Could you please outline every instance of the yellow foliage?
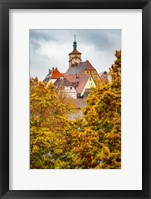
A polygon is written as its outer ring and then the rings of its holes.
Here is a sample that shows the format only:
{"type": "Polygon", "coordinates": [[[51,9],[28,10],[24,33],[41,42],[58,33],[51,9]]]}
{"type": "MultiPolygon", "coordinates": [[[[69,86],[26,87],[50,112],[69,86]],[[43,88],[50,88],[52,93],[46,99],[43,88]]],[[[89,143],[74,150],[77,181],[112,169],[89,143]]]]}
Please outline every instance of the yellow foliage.
{"type": "Polygon", "coordinates": [[[79,118],[73,121],[68,119],[68,114],[74,111],[75,107],[74,101],[65,97],[61,92],[55,90],[55,87],[51,84],[47,87],[43,82],[39,82],[37,78],[31,78],[30,83],[30,167],[34,169],[38,168],[43,169],[117,169],[121,168],[121,52],[116,50],[116,60],[110,69],[109,74],[112,78],[111,82],[106,81],[103,84],[98,82],[96,88],[92,88],[90,94],[86,100],[87,104],[83,109],[84,118],[79,118]]]}

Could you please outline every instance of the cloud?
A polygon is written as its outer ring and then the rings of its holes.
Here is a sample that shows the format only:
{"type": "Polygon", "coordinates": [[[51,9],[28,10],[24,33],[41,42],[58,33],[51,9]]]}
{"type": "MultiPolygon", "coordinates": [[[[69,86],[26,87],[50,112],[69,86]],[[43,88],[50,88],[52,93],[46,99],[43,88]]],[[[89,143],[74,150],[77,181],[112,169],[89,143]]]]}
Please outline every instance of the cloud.
{"type": "Polygon", "coordinates": [[[76,34],[78,45],[78,49],[82,54],[82,60],[89,60],[99,73],[103,71],[108,69],[113,63],[115,59],[114,55],[116,50],[121,49],[121,30],[89,30],[83,29],[85,30],[30,30],[30,75],[34,77],[37,76],[41,80],[43,80],[47,73],[49,68],[53,67],[57,67],[61,72],[65,72],[68,67],[68,55],[73,49],[73,38],[76,34]]]}

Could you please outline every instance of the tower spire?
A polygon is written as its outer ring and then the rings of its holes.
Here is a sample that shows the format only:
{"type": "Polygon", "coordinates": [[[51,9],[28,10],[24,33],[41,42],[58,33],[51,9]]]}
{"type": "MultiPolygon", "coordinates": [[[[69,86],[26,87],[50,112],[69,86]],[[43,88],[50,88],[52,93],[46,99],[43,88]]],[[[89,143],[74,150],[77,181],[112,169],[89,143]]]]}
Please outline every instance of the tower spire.
{"type": "Polygon", "coordinates": [[[77,50],[77,44],[76,39],[76,35],[74,35],[73,50],[77,50]]]}
{"type": "Polygon", "coordinates": [[[73,66],[76,65],[76,66],[80,64],[82,60],[81,59],[81,53],[77,51],[77,46],[76,35],[74,35],[73,47],[73,51],[70,53],[69,54],[69,66],[73,66]]]}

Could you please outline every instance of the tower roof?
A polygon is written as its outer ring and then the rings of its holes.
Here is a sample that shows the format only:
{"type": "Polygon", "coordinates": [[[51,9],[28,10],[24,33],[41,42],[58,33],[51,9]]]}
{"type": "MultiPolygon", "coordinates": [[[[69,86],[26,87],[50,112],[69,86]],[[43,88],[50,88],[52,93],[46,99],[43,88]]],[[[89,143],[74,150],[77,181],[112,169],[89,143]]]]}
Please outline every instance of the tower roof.
{"type": "Polygon", "coordinates": [[[74,54],[83,54],[79,52],[80,51],[74,50],[70,53],[69,54],[69,55],[74,54]]]}
{"type": "Polygon", "coordinates": [[[69,55],[74,54],[82,54],[78,51],[77,50],[77,46],[76,35],[74,35],[73,49],[74,50],[70,53],[69,54],[69,55]]]}

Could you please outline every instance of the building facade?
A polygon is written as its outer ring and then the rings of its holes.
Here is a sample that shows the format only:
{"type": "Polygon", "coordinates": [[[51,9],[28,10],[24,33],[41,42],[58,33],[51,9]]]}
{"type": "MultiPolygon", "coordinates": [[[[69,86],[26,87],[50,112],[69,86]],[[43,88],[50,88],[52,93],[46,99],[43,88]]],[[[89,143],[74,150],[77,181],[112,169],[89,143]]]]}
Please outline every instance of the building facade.
{"type": "Polygon", "coordinates": [[[96,87],[96,80],[100,80],[100,76],[96,70],[92,65],[89,60],[83,61],[82,60],[82,53],[77,50],[77,45],[76,36],[74,36],[73,49],[73,50],[69,55],[69,66],[67,70],[64,74],[60,72],[57,68],[55,69],[50,70],[46,77],[45,76],[44,82],[47,82],[47,86],[51,83],[55,84],[56,89],[60,90],[65,95],[74,99],[85,98],[88,94],[90,92],[90,88],[92,87],[96,87]]]}

